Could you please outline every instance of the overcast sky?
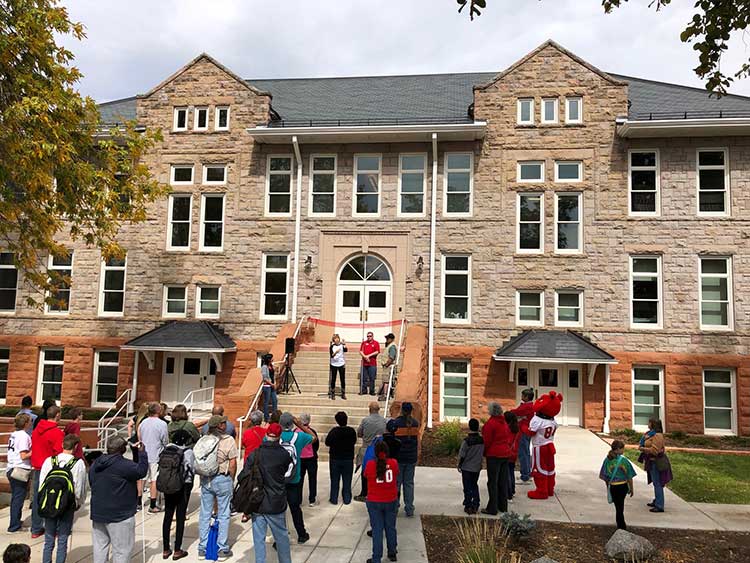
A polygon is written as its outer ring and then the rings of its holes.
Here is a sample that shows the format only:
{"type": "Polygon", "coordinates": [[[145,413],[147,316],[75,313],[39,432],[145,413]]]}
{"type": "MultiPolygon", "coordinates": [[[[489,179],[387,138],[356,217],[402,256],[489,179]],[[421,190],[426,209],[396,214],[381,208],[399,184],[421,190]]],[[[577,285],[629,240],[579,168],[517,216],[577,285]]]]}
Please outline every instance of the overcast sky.
{"type": "MultiPolygon", "coordinates": [[[[604,71],[700,87],[702,83],[692,71],[698,62],[692,47],[680,42],[679,35],[691,17],[693,0],[680,0],[658,13],[647,7],[651,0],[631,0],[612,14],[604,15],[600,0],[487,0],[488,9],[471,23],[466,13],[458,14],[455,0],[63,0],[74,20],[84,23],[88,36],[83,42],[64,41],[76,53],[76,63],[85,76],[80,86],[83,93],[101,102],[146,92],[204,50],[244,78],[309,77],[482,71],[500,71],[550,37],[604,71]]],[[[722,63],[726,70],[737,69],[750,50],[738,37],[722,63]]],[[[750,80],[743,80],[731,88],[733,93],[750,95],[750,80]]]]}

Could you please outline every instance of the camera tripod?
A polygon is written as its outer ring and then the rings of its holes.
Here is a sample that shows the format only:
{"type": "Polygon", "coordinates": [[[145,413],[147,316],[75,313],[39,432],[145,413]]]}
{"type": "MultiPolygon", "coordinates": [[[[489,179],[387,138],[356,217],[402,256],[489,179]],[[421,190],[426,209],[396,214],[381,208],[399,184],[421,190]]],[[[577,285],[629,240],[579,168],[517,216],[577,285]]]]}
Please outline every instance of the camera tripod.
{"type": "Polygon", "coordinates": [[[300,395],[302,393],[299,385],[293,371],[292,367],[289,363],[288,359],[285,360],[280,373],[281,381],[280,393],[288,394],[295,387],[297,391],[300,395]]]}

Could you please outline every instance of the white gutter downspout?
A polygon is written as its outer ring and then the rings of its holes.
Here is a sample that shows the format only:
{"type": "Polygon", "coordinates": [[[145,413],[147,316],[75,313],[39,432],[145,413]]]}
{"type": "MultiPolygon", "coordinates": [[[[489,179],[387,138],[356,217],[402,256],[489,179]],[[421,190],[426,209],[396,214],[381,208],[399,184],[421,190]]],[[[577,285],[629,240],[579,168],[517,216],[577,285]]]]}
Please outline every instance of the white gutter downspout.
{"type": "Polygon", "coordinates": [[[609,427],[610,419],[610,365],[606,363],[605,368],[605,414],[603,424],[603,433],[610,433],[610,425],[609,427]]]}
{"type": "Polygon", "coordinates": [[[436,200],[438,165],[437,138],[437,133],[432,133],[432,154],[433,158],[431,194],[430,250],[429,261],[429,309],[428,332],[428,364],[427,368],[428,386],[427,409],[428,410],[427,427],[432,429],[433,425],[433,392],[434,330],[435,277],[434,273],[436,236],[436,200]]]}
{"type": "Polygon", "coordinates": [[[297,184],[295,216],[295,232],[294,255],[292,308],[291,317],[292,322],[297,322],[297,313],[299,264],[300,260],[299,254],[300,248],[301,216],[301,201],[302,179],[302,160],[297,136],[292,136],[292,141],[297,162],[297,184]]]}
{"type": "Polygon", "coordinates": [[[136,399],[138,379],[139,369],[139,359],[140,353],[137,349],[135,352],[134,364],[133,379],[132,391],[130,399],[130,403],[128,413],[135,411],[134,406],[136,399]]]}

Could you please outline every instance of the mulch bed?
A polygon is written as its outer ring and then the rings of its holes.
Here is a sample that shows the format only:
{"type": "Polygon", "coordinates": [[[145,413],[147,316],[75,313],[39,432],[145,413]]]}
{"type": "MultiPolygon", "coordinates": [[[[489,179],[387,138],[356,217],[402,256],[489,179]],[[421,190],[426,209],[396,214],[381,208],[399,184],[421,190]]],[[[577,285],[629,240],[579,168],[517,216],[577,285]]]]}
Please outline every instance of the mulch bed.
{"type": "Polygon", "coordinates": [[[434,432],[425,429],[421,441],[421,452],[419,462],[419,466],[438,467],[444,467],[453,468],[457,467],[457,455],[448,456],[439,452],[438,442],[434,432]]]}
{"type": "MultiPolygon", "coordinates": [[[[631,528],[632,532],[649,539],[659,551],[657,555],[650,563],[747,563],[750,559],[750,533],[649,528],[631,528]]],[[[546,555],[561,563],[602,563],[607,561],[604,549],[606,543],[615,530],[613,526],[586,525],[537,521],[537,528],[531,537],[524,541],[511,543],[511,549],[521,554],[521,563],[527,563],[546,555]]],[[[456,524],[468,519],[443,516],[421,516],[429,563],[456,563],[457,558],[456,524]]]]}

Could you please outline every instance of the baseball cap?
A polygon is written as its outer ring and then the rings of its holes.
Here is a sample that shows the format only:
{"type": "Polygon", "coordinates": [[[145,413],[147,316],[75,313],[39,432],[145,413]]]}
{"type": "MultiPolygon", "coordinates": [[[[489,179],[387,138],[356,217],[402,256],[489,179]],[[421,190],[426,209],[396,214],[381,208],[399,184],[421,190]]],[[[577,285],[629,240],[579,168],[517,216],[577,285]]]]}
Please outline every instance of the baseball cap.
{"type": "Polygon", "coordinates": [[[276,423],[272,423],[268,426],[266,434],[273,437],[278,437],[281,435],[282,431],[280,424],[276,423]]]}
{"type": "Polygon", "coordinates": [[[395,335],[393,333],[389,333],[385,335],[386,340],[387,339],[395,339],[395,335]]]}
{"type": "Polygon", "coordinates": [[[209,428],[214,428],[219,426],[219,425],[228,421],[227,417],[223,415],[213,415],[209,420],[208,424],[209,428]]]}

